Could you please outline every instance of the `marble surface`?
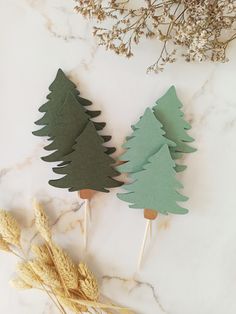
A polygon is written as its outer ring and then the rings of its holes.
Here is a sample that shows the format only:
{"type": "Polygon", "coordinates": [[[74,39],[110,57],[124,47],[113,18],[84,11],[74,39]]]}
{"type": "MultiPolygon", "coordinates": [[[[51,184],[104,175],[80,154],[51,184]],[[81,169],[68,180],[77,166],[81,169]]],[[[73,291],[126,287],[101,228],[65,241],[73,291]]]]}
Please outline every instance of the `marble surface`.
{"type": "MultiPolygon", "coordinates": [[[[23,241],[33,238],[35,231],[32,227],[33,214],[31,205],[33,196],[43,202],[50,217],[56,241],[69,250],[76,260],[85,260],[98,275],[103,293],[118,303],[130,307],[139,314],[236,314],[236,187],[235,183],[236,171],[236,85],[235,81],[236,65],[236,44],[232,45],[228,52],[231,61],[226,64],[187,64],[181,61],[169,67],[160,75],[146,75],[145,70],[156,58],[158,46],[155,42],[145,41],[136,50],[135,57],[129,61],[99,48],[91,34],[91,24],[73,12],[73,0],[0,0],[0,41],[1,45],[0,72],[1,99],[0,112],[0,207],[14,212],[25,229],[23,241]],[[92,222],[89,228],[89,245],[86,254],[83,249],[83,204],[75,194],[51,187],[46,183],[54,176],[51,170],[52,165],[41,161],[45,141],[30,134],[35,128],[33,122],[39,118],[38,107],[45,102],[48,86],[53,79],[59,66],[76,82],[83,95],[94,102],[94,107],[102,110],[101,120],[107,121],[106,132],[113,135],[113,144],[118,147],[116,157],[122,152],[121,145],[124,139],[130,132],[130,124],[134,123],[148,105],[152,105],[156,99],[162,95],[171,84],[175,84],[179,95],[185,105],[184,110],[187,118],[192,124],[191,134],[196,140],[197,152],[186,157],[184,161],[189,168],[179,176],[185,187],[183,193],[189,197],[187,204],[190,211],[186,216],[162,216],[153,223],[153,239],[148,243],[142,270],[136,273],[137,258],[145,227],[142,211],[129,209],[127,205],[116,198],[117,188],[107,195],[98,192],[92,202],[92,222]]],[[[12,256],[0,253],[0,312],[10,314],[56,314],[57,311],[47,297],[35,291],[17,292],[7,284],[14,274],[16,261],[12,256]]]]}

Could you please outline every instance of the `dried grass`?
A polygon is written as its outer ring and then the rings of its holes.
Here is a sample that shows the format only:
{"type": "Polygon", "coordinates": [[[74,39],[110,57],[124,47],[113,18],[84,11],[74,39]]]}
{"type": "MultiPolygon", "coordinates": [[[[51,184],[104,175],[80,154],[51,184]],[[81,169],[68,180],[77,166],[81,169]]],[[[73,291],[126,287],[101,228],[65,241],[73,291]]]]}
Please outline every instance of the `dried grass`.
{"type": "Polygon", "coordinates": [[[19,225],[15,218],[8,212],[3,210],[0,210],[0,233],[3,239],[9,244],[15,245],[16,246],[20,246],[20,242],[21,230],[19,225]]]}
{"type": "MultiPolygon", "coordinates": [[[[18,289],[29,289],[34,288],[45,291],[52,300],[62,314],[66,314],[65,308],[75,313],[88,313],[91,309],[96,312],[102,308],[107,314],[110,309],[115,310],[121,313],[126,313],[126,309],[111,305],[99,303],[99,290],[97,280],[86,264],[82,263],[77,266],[65,251],[53,242],[50,228],[47,217],[42,206],[35,201],[34,203],[35,213],[35,224],[42,237],[46,242],[42,245],[31,245],[29,255],[33,258],[23,257],[23,262],[18,264],[17,269],[17,277],[11,281],[11,285],[18,289]]],[[[7,251],[21,257],[11,250],[9,244],[17,245],[21,251],[22,256],[25,256],[20,244],[20,228],[12,215],[4,211],[0,211],[0,250],[7,251]]]]}
{"type": "Polygon", "coordinates": [[[78,272],[75,265],[72,261],[68,254],[59,247],[55,245],[52,245],[51,247],[53,255],[53,260],[55,264],[55,266],[63,281],[66,287],[66,288],[70,289],[74,289],[74,290],[78,288],[79,280],[78,276],[78,272]]]}
{"type": "Polygon", "coordinates": [[[2,236],[0,234],[0,250],[4,251],[9,252],[11,251],[8,243],[4,240],[2,236]]]}
{"type": "Polygon", "coordinates": [[[48,217],[46,215],[42,206],[35,200],[34,201],[35,219],[35,224],[37,229],[42,237],[45,241],[50,242],[51,240],[51,233],[49,225],[48,217]]]}

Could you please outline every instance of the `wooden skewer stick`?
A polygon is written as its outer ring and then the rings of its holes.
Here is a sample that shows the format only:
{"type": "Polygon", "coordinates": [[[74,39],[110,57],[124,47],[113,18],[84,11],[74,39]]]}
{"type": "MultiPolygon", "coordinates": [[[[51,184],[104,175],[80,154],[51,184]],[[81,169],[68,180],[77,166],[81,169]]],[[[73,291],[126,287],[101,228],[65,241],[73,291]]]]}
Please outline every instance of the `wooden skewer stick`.
{"type": "Polygon", "coordinates": [[[150,232],[150,238],[152,234],[152,220],[155,220],[158,214],[158,212],[154,210],[148,209],[144,209],[144,216],[147,220],[146,227],[142,244],[139,256],[138,263],[138,270],[140,270],[141,269],[142,261],[146,244],[148,232],[150,232]]]}
{"type": "Polygon", "coordinates": [[[88,222],[92,223],[91,222],[91,212],[90,203],[90,199],[85,199],[85,209],[87,213],[87,216],[88,222]]]}
{"type": "Polygon", "coordinates": [[[88,213],[89,209],[88,208],[89,201],[87,198],[85,201],[85,205],[84,220],[84,249],[87,250],[87,245],[88,235],[87,231],[88,223],[87,218],[88,220],[88,213]]]}
{"type": "Polygon", "coordinates": [[[152,237],[152,220],[150,220],[150,231],[149,236],[150,234],[150,240],[152,237]]]}
{"type": "Polygon", "coordinates": [[[138,270],[140,270],[142,262],[144,251],[147,239],[148,232],[150,228],[150,226],[151,220],[147,220],[146,225],[146,227],[143,240],[139,256],[138,263],[138,270]]]}
{"type": "Polygon", "coordinates": [[[89,221],[91,217],[90,214],[90,200],[92,197],[94,193],[94,191],[93,190],[85,189],[80,191],[80,198],[85,200],[84,218],[84,247],[85,251],[87,249],[88,237],[88,219],[89,221]]]}

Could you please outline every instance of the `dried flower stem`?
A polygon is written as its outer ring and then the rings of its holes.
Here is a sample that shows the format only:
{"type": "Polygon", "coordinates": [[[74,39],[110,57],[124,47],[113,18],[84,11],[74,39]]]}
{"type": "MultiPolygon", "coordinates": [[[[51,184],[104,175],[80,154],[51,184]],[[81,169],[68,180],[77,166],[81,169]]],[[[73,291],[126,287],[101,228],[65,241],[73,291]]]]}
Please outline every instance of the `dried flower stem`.
{"type": "MultiPolygon", "coordinates": [[[[64,281],[62,276],[61,275],[60,270],[59,272],[57,265],[56,267],[56,263],[55,266],[57,269],[58,273],[60,277],[61,282],[63,286],[64,290],[65,291],[67,296],[69,295],[69,292],[64,281]]],[[[48,250],[48,251],[51,257],[55,264],[55,262],[53,254],[51,247],[47,244],[46,243],[48,250]]]]}
{"type": "Polygon", "coordinates": [[[183,52],[178,55],[182,57],[188,62],[195,61],[200,61],[227,62],[226,51],[229,43],[236,39],[235,24],[236,26],[236,0],[230,0],[143,0],[141,4],[136,8],[132,9],[132,1],[112,0],[105,1],[97,0],[73,0],[78,4],[75,8],[77,12],[88,18],[92,18],[97,22],[103,24],[100,26],[95,24],[94,30],[94,34],[98,39],[100,44],[120,55],[128,57],[133,56],[133,46],[139,44],[140,40],[144,38],[149,38],[159,40],[163,45],[158,58],[156,62],[148,68],[148,71],[158,72],[163,70],[164,66],[168,63],[173,63],[176,59],[177,49],[183,52]],[[111,27],[103,27],[106,21],[111,22],[111,27]],[[169,50],[169,46],[173,47],[169,50]]]}
{"type": "Polygon", "coordinates": [[[121,313],[128,313],[126,309],[108,304],[103,304],[98,302],[100,295],[96,278],[88,268],[86,264],[80,263],[78,267],[72,260],[67,253],[53,242],[52,236],[47,217],[42,206],[38,203],[34,203],[36,217],[35,222],[36,226],[45,242],[41,245],[30,245],[29,253],[34,257],[30,259],[19,244],[20,232],[15,232],[16,228],[12,228],[13,217],[9,213],[2,211],[1,214],[2,220],[0,223],[0,230],[5,238],[0,238],[0,250],[11,253],[20,258],[22,262],[18,267],[18,276],[12,282],[13,286],[19,289],[30,289],[34,288],[43,291],[47,294],[58,309],[62,314],[66,314],[65,308],[79,314],[85,313],[91,313],[90,311],[98,313],[101,309],[108,314],[109,309],[118,311],[121,313]],[[20,253],[10,246],[5,239],[9,239],[13,242],[20,253]]]}

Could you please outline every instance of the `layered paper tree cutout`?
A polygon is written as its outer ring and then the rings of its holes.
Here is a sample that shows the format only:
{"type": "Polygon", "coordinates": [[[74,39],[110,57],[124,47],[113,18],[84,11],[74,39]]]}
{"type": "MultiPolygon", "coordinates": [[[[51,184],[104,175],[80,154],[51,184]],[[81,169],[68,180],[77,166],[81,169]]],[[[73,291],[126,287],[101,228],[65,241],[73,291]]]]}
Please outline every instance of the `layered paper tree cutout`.
{"type": "Polygon", "coordinates": [[[175,143],[163,136],[165,133],[160,122],[156,119],[151,109],[147,108],[144,114],[136,124],[132,127],[133,131],[132,136],[128,137],[126,142],[123,146],[123,148],[127,149],[125,153],[118,158],[122,161],[126,161],[123,165],[118,166],[118,170],[122,172],[126,172],[130,173],[139,171],[143,169],[143,165],[147,162],[149,157],[156,153],[165,143],[171,147],[175,147],[175,143]]]}
{"type": "MultiPolygon", "coordinates": [[[[48,89],[52,92],[47,97],[48,101],[38,109],[45,115],[34,124],[43,126],[40,130],[34,131],[33,134],[37,136],[47,136],[52,143],[45,147],[45,150],[50,151],[54,151],[49,155],[42,158],[44,161],[53,162],[61,161],[64,156],[70,153],[77,137],[79,136],[90,119],[99,116],[101,112],[99,111],[92,111],[85,109],[92,104],[89,100],[80,97],[80,92],[76,89],[76,85],[70,80],[67,77],[61,69],[59,69],[55,79],[48,89]]],[[[105,126],[105,122],[92,122],[97,130],[102,130],[105,126]]],[[[106,149],[106,153],[110,154],[114,152],[116,148],[110,147],[106,149]]],[[[109,136],[103,136],[104,142],[110,141],[111,137],[109,136]]]]}
{"type": "Polygon", "coordinates": [[[176,146],[170,148],[171,155],[173,159],[178,159],[182,157],[183,153],[191,153],[197,150],[196,149],[187,144],[195,141],[192,137],[187,134],[187,130],[190,130],[191,128],[190,124],[184,120],[184,113],[180,110],[183,106],[181,102],[177,96],[175,87],[171,86],[169,89],[161,98],[156,101],[156,105],[153,108],[153,112],[156,117],[161,123],[166,133],[165,136],[176,144],[176,146]]]}
{"type": "Polygon", "coordinates": [[[138,267],[140,267],[149,228],[151,231],[151,221],[157,217],[158,213],[166,215],[169,214],[186,214],[188,210],[180,206],[179,202],[184,202],[188,198],[178,192],[183,187],[176,177],[176,172],[182,171],[187,167],[176,164],[176,160],[182,157],[184,153],[189,153],[196,150],[187,144],[194,140],[186,133],[191,127],[184,119],[181,109],[182,105],[176,94],[175,88],[171,87],[164,96],[159,99],[152,110],[147,108],[144,114],[136,124],[131,127],[133,131],[131,136],[126,137],[126,141],[123,146],[126,150],[119,160],[123,162],[118,168],[119,171],[128,173],[131,179],[131,183],[123,185],[127,193],[119,193],[118,198],[129,203],[130,208],[144,209],[144,216],[147,220],[147,224],[139,258],[138,267]]]}
{"type": "Polygon", "coordinates": [[[117,167],[119,171],[129,173],[133,182],[129,184],[125,184],[124,189],[130,193],[119,193],[118,196],[121,200],[134,204],[128,206],[131,208],[138,208],[146,210],[153,210],[163,214],[173,213],[178,214],[182,214],[187,213],[187,210],[180,207],[176,202],[185,201],[187,198],[178,193],[176,190],[182,188],[182,184],[175,179],[176,173],[176,165],[171,156],[170,150],[175,148],[176,144],[168,139],[165,132],[162,127],[162,125],[156,117],[150,108],[147,108],[144,114],[136,124],[132,127],[133,131],[131,135],[123,146],[127,150],[119,159],[126,162],[117,167]]]}
{"type": "Polygon", "coordinates": [[[39,111],[44,113],[44,116],[36,122],[36,125],[44,126],[39,130],[32,132],[37,136],[47,136],[51,143],[45,147],[45,150],[53,152],[49,155],[42,158],[44,161],[53,162],[60,162],[58,166],[68,165],[69,168],[54,168],[55,172],[64,174],[64,171],[68,171],[67,179],[51,180],[49,183],[55,186],[69,188],[70,191],[79,191],[85,189],[90,189],[99,191],[108,192],[107,188],[112,187],[120,186],[121,183],[111,178],[119,174],[112,166],[115,162],[109,155],[115,151],[115,148],[102,146],[103,144],[111,139],[111,136],[102,136],[97,132],[101,130],[105,127],[105,122],[95,122],[90,119],[99,116],[101,112],[88,110],[86,108],[92,104],[89,100],[82,98],[74,83],[67,77],[61,69],[59,69],[55,79],[48,89],[52,92],[47,96],[48,102],[41,106],[39,111]],[[68,186],[64,182],[70,180],[68,186]],[[78,161],[82,163],[79,166],[78,161]],[[69,171],[72,167],[73,171],[69,171]]]}
{"type": "Polygon", "coordinates": [[[67,188],[71,191],[76,191],[85,189],[89,189],[104,192],[110,192],[106,189],[120,186],[122,183],[113,179],[112,177],[119,176],[118,172],[111,167],[114,161],[105,151],[102,138],[98,134],[92,122],[90,120],[81,135],[77,138],[76,143],[73,147],[73,152],[67,155],[62,160],[67,164],[53,169],[55,173],[65,175],[61,179],[48,181],[50,185],[60,188],[67,188]]]}
{"type": "Polygon", "coordinates": [[[51,143],[44,148],[51,153],[49,155],[42,158],[46,162],[58,162],[58,166],[53,169],[55,173],[65,175],[57,180],[50,180],[49,184],[56,187],[65,188],[72,192],[77,191],[82,199],[85,199],[84,232],[84,244],[86,249],[87,241],[87,220],[89,212],[89,202],[95,191],[105,192],[109,192],[108,188],[119,187],[122,183],[112,178],[120,174],[113,167],[115,162],[110,155],[115,151],[115,147],[107,147],[102,144],[111,140],[111,136],[100,135],[99,133],[105,126],[105,122],[96,122],[91,119],[99,116],[101,112],[88,110],[87,107],[92,105],[91,101],[81,97],[74,83],[59,69],[55,79],[49,88],[50,92],[47,97],[48,101],[40,107],[39,111],[45,114],[35,123],[43,128],[32,133],[37,136],[46,136],[51,143]]]}
{"type": "Polygon", "coordinates": [[[164,144],[159,151],[150,157],[143,167],[144,169],[130,175],[133,180],[133,183],[124,185],[124,189],[128,191],[128,193],[118,194],[118,197],[122,200],[133,204],[128,206],[131,208],[148,209],[156,210],[162,214],[174,213],[172,214],[186,214],[188,210],[179,206],[176,202],[182,202],[187,200],[187,197],[181,195],[177,190],[183,187],[181,183],[176,178],[176,173],[174,169],[175,165],[171,157],[168,146],[164,144]]]}

